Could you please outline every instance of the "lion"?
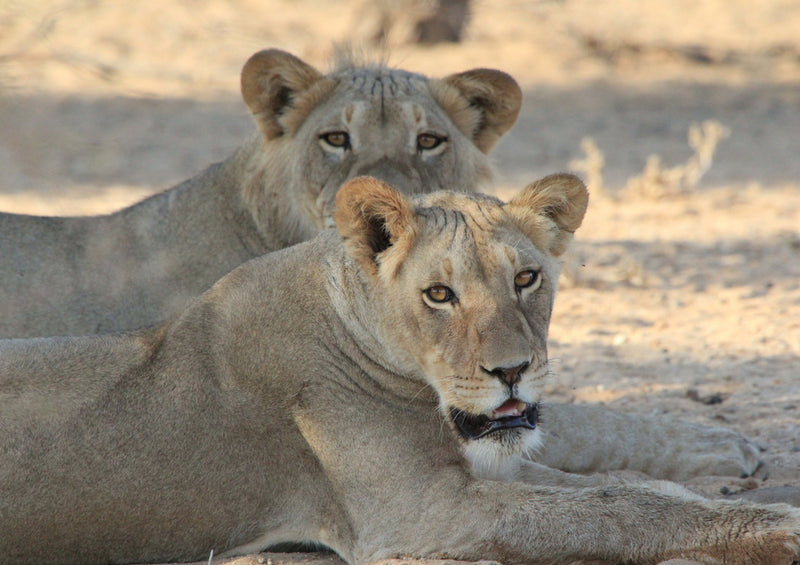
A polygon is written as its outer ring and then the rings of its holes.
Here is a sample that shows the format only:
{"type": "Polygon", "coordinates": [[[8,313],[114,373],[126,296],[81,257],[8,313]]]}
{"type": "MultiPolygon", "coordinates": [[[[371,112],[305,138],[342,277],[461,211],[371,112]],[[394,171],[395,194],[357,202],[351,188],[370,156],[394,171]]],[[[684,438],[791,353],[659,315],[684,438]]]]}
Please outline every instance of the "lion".
{"type": "Polygon", "coordinates": [[[326,75],[289,53],[274,49],[258,52],[243,65],[240,90],[259,130],[229,158],[181,184],[116,213],[97,217],[39,217],[0,213],[0,338],[90,334],[135,329],[165,320],[239,264],[254,257],[313,237],[319,230],[331,226],[336,191],[347,179],[364,174],[380,178],[408,194],[435,189],[476,190],[492,178],[488,152],[515,121],[521,107],[521,89],[509,75],[497,70],[475,69],[436,79],[376,64],[361,64],[343,53],[337,69],[326,75]]]}
{"type": "MultiPolygon", "coordinates": [[[[232,556],[294,541],[326,546],[354,565],[395,557],[489,559],[508,563],[560,563],[583,559],[607,563],[652,563],[681,556],[707,563],[787,565],[800,555],[800,508],[705,499],[669,482],[626,482],[616,477],[571,475],[532,459],[541,441],[549,453],[571,449],[574,436],[609,435],[618,422],[608,412],[592,411],[590,429],[540,398],[550,371],[546,344],[562,254],[581,223],[587,204],[587,188],[574,176],[560,174],[532,183],[507,204],[477,193],[439,192],[411,197],[372,177],[352,179],[337,192],[334,230],[325,231],[310,241],[251,260],[229,273],[170,322],[153,329],[114,335],[10,340],[0,345],[0,553],[5,563],[115,563],[199,560],[210,554],[232,556]]],[[[639,417],[623,440],[643,443],[658,438],[670,458],[687,456],[661,420],[639,417]]]]}

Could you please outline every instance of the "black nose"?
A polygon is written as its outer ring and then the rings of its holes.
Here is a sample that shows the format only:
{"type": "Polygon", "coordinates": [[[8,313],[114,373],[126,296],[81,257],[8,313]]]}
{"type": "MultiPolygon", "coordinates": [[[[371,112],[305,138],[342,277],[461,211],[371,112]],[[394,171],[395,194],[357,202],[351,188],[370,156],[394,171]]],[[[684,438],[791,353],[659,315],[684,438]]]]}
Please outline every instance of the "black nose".
{"type": "Polygon", "coordinates": [[[481,367],[483,371],[498,378],[509,386],[513,386],[519,382],[521,378],[521,374],[529,365],[529,363],[524,363],[518,366],[509,368],[503,367],[499,367],[492,369],[488,369],[481,367]]]}

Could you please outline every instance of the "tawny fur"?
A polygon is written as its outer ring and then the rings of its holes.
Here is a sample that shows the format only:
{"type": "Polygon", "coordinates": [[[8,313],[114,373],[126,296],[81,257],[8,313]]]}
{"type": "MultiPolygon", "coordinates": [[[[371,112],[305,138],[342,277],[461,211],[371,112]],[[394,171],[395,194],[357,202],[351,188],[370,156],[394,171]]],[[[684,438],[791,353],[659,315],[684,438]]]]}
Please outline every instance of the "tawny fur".
{"type": "Polygon", "coordinates": [[[483,195],[437,193],[411,200],[374,179],[356,179],[343,186],[338,197],[338,228],[305,243],[252,260],[227,275],[164,327],[139,333],[95,337],[12,340],[0,344],[0,554],[4,563],[122,563],[204,559],[213,548],[215,555],[256,551],[277,543],[302,541],[328,545],[353,565],[397,556],[495,560],[505,563],[564,563],[578,560],[650,564],[673,557],[689,557],[709,564],[786,565],[799,556],[800,510],[784,505],[765,506],[706,500],[667,482],[633,484],[598,476],[573,476],[543,463],[561,457],[566,465],[593,456],[598,466],[614,464],[614,456],[638,449],[640,465],[659,468],[659,458],[697,460],[705,438],[721,439],[728,449],[727,464],[742,467],[744,456],[734,438],[701,428],[575,406],[542,405],[542,460],[530,461],[540,436],[537,429],[506,428],[480,439],[465,439],[450,416],[455,413],[489,414],[512,398],[532,405],[539,402],[548,368],[546,341],[564,239],[549,226],[571,234],[580,224],[586,204],[586,190],[577,178],[561,175],[532,184],[508,206],[483,195]],[[424,292],[433,285],[446,285],[453,290],[453,301],[435,303],[424,292]],[[513,383],[497,377],[497,368],[518,366],[521,359],[529,362],[513,383]],[[538,272],[537,284],[519,289],[517,274],[538,272]],[[670,448],[654,454],[643,448],[647,442],[670,448]],[[388,236],[376,239],[370,231],[377,225],[388,236]]]}
{"type": "Polygon", "coordinates": [[[166,320],[234,267],[251,258],[310,238],[332,224],[335,194],[342,183],[356,176],[369,174],[389,182],[407,195],[441,189],[474,191],[491,177],[488,150],[513,125],[521,104],[521,91],[512,78],[500,71],[476,69],[436,80],[379,64],[345,64],[325,75],[287,52],[274,49],[258,52],[244,66],[241,76],[242,95],[259,130],[228,159],[177,186],[107,217],[49,218],[0,213],[0,338],[86,334],[135,329],[166,320]],[[325,143],[325,135],[336,132],[349,134],[348,143],[338,148],[325,143]],[[417,141],[420,135],[433,135],[442,142],[434,148],[419,147],[417,141]]]}

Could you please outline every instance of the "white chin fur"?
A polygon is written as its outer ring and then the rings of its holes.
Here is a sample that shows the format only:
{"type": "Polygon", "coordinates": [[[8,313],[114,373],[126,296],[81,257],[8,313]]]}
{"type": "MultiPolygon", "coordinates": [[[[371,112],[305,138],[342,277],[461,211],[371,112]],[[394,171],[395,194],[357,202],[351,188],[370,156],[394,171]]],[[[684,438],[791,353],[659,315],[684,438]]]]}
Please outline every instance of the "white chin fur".
{"type": "Polygon", "coordinates": [[[518,440],[509,445],[502,441],[498,441],[489,436],[476,440],[465,441],[463,445],[464,455],[470,464],[473,476],[480,479],[502,481],[506,482],[515,480],[518,476],[521,463],[531,458],[531,454],[539,450],[542,444],[539,428],[532,430],[522,430],[518,440]]]}

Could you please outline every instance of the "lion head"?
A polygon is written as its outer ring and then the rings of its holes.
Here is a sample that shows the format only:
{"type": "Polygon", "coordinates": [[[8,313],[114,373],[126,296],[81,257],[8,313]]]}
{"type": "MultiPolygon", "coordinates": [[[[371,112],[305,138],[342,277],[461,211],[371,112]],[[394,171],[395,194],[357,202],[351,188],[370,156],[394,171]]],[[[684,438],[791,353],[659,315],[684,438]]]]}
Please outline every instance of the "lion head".
{"type": "Polygon", "coordinates": [[[285,245],[310,238],[323,228],[331,226],[336,193],[344,181],[364,174],[379,178],[407,195],[441,189],[474,191],[492,176],[487,153],[516,120],[521,104],[521,89],[511,77],[498,70],[476,69],[436,79],[375,64],[356,64],[352,58],[342,58],[334,71],[326,75],[286,52],[274,49],[258,52],[246,62],[241,75],[242,94],[261,132],[255,140],[249,174],[244,187],[244,197],[259,226],[274,233],[284,232],[285,245]]]}
{"type": "Polygon", "coordinates": [[[429,385],[436,391],[441,411],[464,446],[465,453],[478,474],[493,475],[504,472],[507,462],[538,444],[537,405],[548,373],[547,336],[560,268],[558,257],[565,251],[586,210],[589,194],[581,181],[572,175],[558,174],[534,182],[507,204],[487,195],[437,192],[410,200],[386,184],[374,179],[356,179],[343,186],[337,198],[336,222],[350,256],[358,262],[372,290],[377,331],[398,370],[429,385]]]}

